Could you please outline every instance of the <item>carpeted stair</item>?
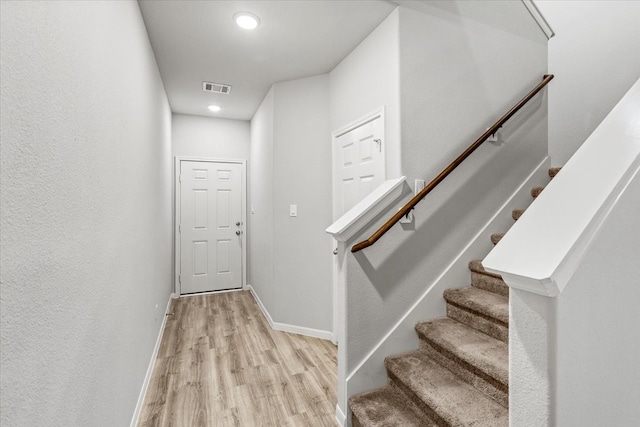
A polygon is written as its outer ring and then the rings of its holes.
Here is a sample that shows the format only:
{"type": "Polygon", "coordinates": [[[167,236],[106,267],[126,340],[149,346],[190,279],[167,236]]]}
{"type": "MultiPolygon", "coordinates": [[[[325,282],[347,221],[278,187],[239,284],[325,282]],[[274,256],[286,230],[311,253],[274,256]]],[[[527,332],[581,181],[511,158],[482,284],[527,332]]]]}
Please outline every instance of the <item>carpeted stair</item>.
{"type": "MultiPolygon", "coordinates": [[[[444,290],[444,296],[447,306],[446,317],[419,323],[415,328],[419,338],[419,348],[411,352],[387,357],[385,363],[389,380],[386,387],[350,397],[349,402],[352,413],[352,423],[354,427],[462,426],[485,427],[508,426],[508,341],[509,289],[499,276],[485,271],[480,260],[474,260],[469,263],[471,286],[444,290]]],[[[512,216],[515,221],[524,213],[523,209],[513,210],[512,216]]],[[[497,245],[504,234],[493,234],[490,240],[497,245]]],[[[541,193],[542,187],[535,187],[531,192],[533,199],[541,193]]],[[[551,179],[557,174],[560,168],[549,169],[551,179]]]]}

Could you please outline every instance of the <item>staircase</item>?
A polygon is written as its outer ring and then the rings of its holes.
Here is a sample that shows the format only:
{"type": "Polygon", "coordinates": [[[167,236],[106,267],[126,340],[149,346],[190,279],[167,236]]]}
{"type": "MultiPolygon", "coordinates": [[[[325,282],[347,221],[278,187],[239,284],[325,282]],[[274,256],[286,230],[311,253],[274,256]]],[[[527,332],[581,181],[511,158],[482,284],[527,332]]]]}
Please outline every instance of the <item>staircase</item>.
{"type": "MultiPolygon", "coordinates": [[[[387,386],[351,397],[349,403],[352,413],[352,423],[354,427],[430,426],[454,426],[493,427],[508,426],[508,341],[509,289],[499,276],[485,271],[480,260],[473,260],[468,264],[471,275],[471,287],[445,289],[444,296],[447,306],[446,317],[420,323],[415,326],[420,344],[418,349],[407,353],[386,357],[385,364],[389,378],[387,386]]],[[[524,211],[520,209],[512,211],[512,218],[517,221],[524,211]]],[[[490,239],[494,244],[498,243],[504,234],[493,234],[490,239]]],[[[541,193],[542,187],[531,189],[533,199],[541,193]]],[[[551,179],[558,173],[559,168],[549,169],[551,179]]]]}

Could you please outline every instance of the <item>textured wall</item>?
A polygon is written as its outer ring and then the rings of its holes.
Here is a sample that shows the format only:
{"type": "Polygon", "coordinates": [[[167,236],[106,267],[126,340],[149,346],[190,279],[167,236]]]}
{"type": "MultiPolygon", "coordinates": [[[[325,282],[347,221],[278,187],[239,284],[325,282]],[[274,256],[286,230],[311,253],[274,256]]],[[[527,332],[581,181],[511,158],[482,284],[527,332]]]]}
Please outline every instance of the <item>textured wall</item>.
{"type": "Polygon", "coordinates": [[[640,273],[638,242],[640,238],[640,228],[636,219],[640,206],[640,174],[636,165],[635,176],[620,195],[598,231],[591,241],[575,272],[561,293],[557,297],[551,298],[512,288],[510,296],[510,418],[512,426],[627,426],[634,425],[640,416],[640,390],[637,385],[640,381],[640,342],[637,338],[637,326],[640,322],[640,316],[637,307],[640,302],[640,289],[637,284],[640,273]]]}
{"type": "Polygon", "coordinates": [[[640,209],[640,171],[636,170],[635,178],[621,195],[609,216],[592,242],[577,272],[557,299],[557,334],[556,379],[555,422],[551,425],[564,426],[576,425],[585,426],[633,426],[640,417],[640,366],[640,340],[638,336],[640,293],[638,282],[640,275],[640,250],[637,245],[640,240],[640,227],[636,217],[640,209]]]}
{"type": "Polygon", "coordinates": [[[172,156],[185,156],[220,159],[241,159],[248,160],[250,144],[250,121],[232,120],[198,116],[193,116],[173,113],[172,118],[172,156]]]}
{"type": "Polygon", "coordinates": [[[553,165],[563,166],[638,78],[640,73],[640,1],[535,1],[556,34],[549,42],[549,71],[556,76],[549,89],[549,151],[553,165]]]}
{"type": "MultiPolygon", "coordinates": [[[[463,0],[446,2],[419,2],[420,9],[400,8],[401,108],[402,130],[402,173],[408,177],[409,184],[413,187],[415,178],[430,180],[456,157],[540,80],[546,72],[547,52],[547,40],[520,1],[511,2],[497,1],[469,2],[463,0]],[[507,22],[519,28],[516,34],[503,29],[507,22]],[[494,15],[494,22],[485,23],[485,14],[494,15]]],[[[531,165],[539,163],[537,158],[531,165]]]]}
{"type": "Polygon", "coordinates": [[[1,402],[0,417],[2,426],[125,426],[131,420],[171,290],[171,212],[170,109],[136,2],[2,2],[1,7],[1,216],[1,402]],[[156,319],[156,304],[161,312],[156,319]]]}

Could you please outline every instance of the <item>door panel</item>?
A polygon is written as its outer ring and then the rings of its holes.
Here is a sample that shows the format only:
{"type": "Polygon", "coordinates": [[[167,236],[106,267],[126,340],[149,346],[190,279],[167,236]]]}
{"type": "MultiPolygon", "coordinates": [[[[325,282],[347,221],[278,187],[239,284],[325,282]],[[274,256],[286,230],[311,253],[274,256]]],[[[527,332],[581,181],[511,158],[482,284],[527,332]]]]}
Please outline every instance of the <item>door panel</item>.
{"type": "Polygon", "coordinates": [[[336,219],[350,209],[377,187],[385,180],[385,158],[382,144],[383,138],[383,117],[378,116],[340,135],[335,138],[335,165],[334,188],[336,192],[334,199],[336,204],[335,209],[336,219]]]}
{"type": "Polygon", "coordinates": [[[182,294],[239,288],[242,286],[242,198],[241,165],[236,163],[181,161],[180,166],[180,281],[182,294]]]}

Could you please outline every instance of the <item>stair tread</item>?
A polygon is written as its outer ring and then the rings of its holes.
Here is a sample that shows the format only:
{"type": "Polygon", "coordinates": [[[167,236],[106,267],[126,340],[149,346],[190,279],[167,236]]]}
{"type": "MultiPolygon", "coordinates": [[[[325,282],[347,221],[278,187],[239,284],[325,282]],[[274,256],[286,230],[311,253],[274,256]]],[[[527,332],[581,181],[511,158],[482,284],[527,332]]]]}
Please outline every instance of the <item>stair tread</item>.
{"type": "Polygon", "coordinates": [[[387,386],[368,392],[353,396],[349,400],[350,408],[357,419],[363,426],[372,427],[393,427],[414,426],[437,427],[436,423],[424,414],[417,414],[408,403],[407,398],[396,391],[390,386],[387,386]]]}
{"type": "Polygon", "coordinates": [[[503,342],[489,336],[451,318],[444,317],[438,319],[422,322],[416,325],[416,330],[420,338],[433,344],[443,349],[487,375],[497,380],[504,385],[508,385],[508,345],[503,342]]]}
{"type": "Polygon", "coordinates": [[[507,296],[501,295],[471,286],[467,287],[446,289],[443,295],[447,302],[487,316],[499,321],[507,325],[509,316],[509,300],[507,296]]]}
{"type": "Polygon", "coordinates": [[[388,371],[436,414],[449,425],[456,426],[495,427],[508,425],[508,410],[433,360],[422,350],[416,350],[411,352],[392,357],[388,357],[385,361],[388,371]]]}
{"type": "Polygon", "coordinates": [[[473,272],[474,272],[494,277],[498,278],[502,278],[500,275],[489,272],[485,270],[482,264],[482,260],[473,260],[469,262],[469,269],[473,272]]]}

